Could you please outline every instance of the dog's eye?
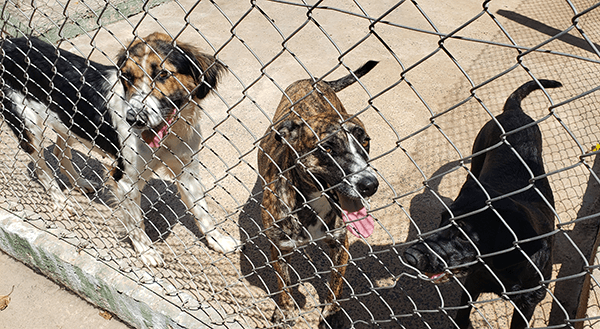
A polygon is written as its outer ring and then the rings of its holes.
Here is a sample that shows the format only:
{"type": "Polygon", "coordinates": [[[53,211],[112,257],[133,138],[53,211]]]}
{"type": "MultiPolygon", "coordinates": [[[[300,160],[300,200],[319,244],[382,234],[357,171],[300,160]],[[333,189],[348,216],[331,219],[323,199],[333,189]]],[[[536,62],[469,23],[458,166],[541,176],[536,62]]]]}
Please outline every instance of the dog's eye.
{"type": "Polygon", "coordinates": [[[122,79],[127,83],[133,84],[133,79],[134,79],[132,74],[128,72],[122,72],[121,75],[122,79]]]}
{"type": "Polygon", "coordinates": [[[360,144],[365,148],[367,148],[369,146],[370,142],[370,138],[365,138],[365,140],[360,144]]]}
{"type": "Polygon", "coordinates": [[[327,153],[332,153],[333,149],[332,145],[329,143],[325,143],[321,144],[321,149],[327,153]]]}
{"type": "Polygon", "coordinates": [[[456,236],[457,240],[461,241],[462,242],[468,242],[468,238],[464,235],[461,233],[456,236]]]}
{"type": "Polygon", "coordinates": [[[165,70],[160,70],[162,71],[159,71],[155,78],[156,81],[162,82],[169,78],[171,74],[169,71],[165,70]]]}

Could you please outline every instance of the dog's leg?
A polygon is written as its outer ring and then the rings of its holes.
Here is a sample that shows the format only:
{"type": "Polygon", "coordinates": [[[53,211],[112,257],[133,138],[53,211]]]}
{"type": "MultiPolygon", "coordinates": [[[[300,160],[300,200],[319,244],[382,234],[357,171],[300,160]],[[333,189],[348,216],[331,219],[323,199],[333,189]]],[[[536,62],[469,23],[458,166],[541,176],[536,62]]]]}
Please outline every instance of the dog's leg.
{"type": "Polygon", "coordinates": [[[279,309],[275,309],[271,319],[272,324],[281,326],[282,328],[284,324],[292,328],[295,324],[293,309],[294,309],[294,302],[292,298],[292,292],[290,288],[291,284],[291,279],[289,267],[288,257],[282,259],[280,249],[273,244],[271,247],[271,260],[273,261],[273,265],[278,277],[278,286],[279,298],[278,303],[279,309]]]}
{"type": "Polygon", "coordinates": [[[145,227],[141,205],[141,192],[145,184],[152,172],[151,170],[145,170],[146,162],[141,157],[131,156],[127,158],[131,161],[125,168],[125,172],[122,178],[118,181],[114,190],[115,195],[122,214],[122,222],[126,229],[133,246],[139,257],[145,264],[155,266],[165,264],[159,252],[152,248],[152,242],[145,232],[145,227]]]}
{"type": "MultiPolygon", "coordinates": [[[[526,293],[521,294],[514,297],[511,297],[517,307],[523,315],[522,317],[515,309],[512,316],[511,325],[511,329],[515,329],[526,328],[530,321],[536,306],[546,297],[546,289],[542,287],[540,289],[526,293]]],[[[546,259],[539,262],[544,265],[542,271],[545,280],[550,280],[552,276],[552,261],[551,250],[537,252],[539,253],[532,258],[536,260],[536,262],[545,255],[546,259]]]]}
{"type": "Polygon", "coordinates": [[[335,239],[328,241],[330,248],[330,257],[334,267],[332,268],[329,294],[327,300],[327,304],[324,308],[322,314],[324,320],[320,320],[319,327],[321,329],[333,329],[342,328],[344,324],[343,312],[340,312],[340,306],[337,301],[337,300],[341,295],[343,288],[343,279],[346,270],[349,257],[347,250],[349,248],[347,235],[344,234],[342,241],[336,240],[335,239]]]}
{"type": "Polygon", "coordinates": [[[460,306],[465,306],[465,308],[458,309],[456,316],[455,321],[459,329],[466,329],[469,327],[470,321],[470,315],[472,307],[469,303],[470,299],[469,298],[469,294],[463,291],[461,298],[460,306]]]}
{"type": "Polygon", "coordinates": [[[29,131],[31,132],[31,148],[30,152],[34,165],[34,169],[39,181],[50,196],[53,202],[53,208],[59,211],[66,210],[71,212],[73,208],[72,207],[65,196],[62,192],[55,178],[53,170],[49,168],[43,156],[43,148],[42,144],[43,138],[43,132],[37,127],[31,127],[29,131]]]}
{"type": "Polygon", "coordinates": [[[472,299],[472,301],[476,301],[481,293],[481,289],[480,284],[485,285],[488,281],[483,277],[474,273],[466,279],[465,284],[466,291],[463,291],[462,293],[460,305],[467,307],[459,309],[456,315],[455,321],[460,329],[467,329],[471,323],[470,319],[470,315],[472,308],[471,304],[469,304],[470,300],[469,295],[472,299]]]}
{"type": "Polygon", "coordinates": [[[518,295],[515,299],[514,297],[514,302],[523,315],[519,314],[516,310],[513,313],[511,324],[511,329],[519,329],[526,328],[530,320],[533,315],[536,305],[543,300],[546,294],[546,290],[542,288],[531,292],[518,295]]]}
{"type": "Polygon", "coordinates": [[[177,184],[180,195],[187,208],[195,217],[197,226],[201,233],[206,235],[207,242],[210,247],[215,250],[224,253],[234,251],[241,242],[229,235],[225,235],[218,231],[211,216],[208,212],[208,206],[205,197],[203,185],[199,179],[199,162],[193,157],[191,162],[185,166],[177,177],[177,184]]]}
{"type": "Polygon", "coordinates": [[[123,216],[123,223],[126,228],[128,236],[130,239],[134,248],[142,261],[147,265],[157,266],[164,263],[159,252],[152,248],[152,242],[145,232],[145,226],[142,211],[140,207],[141,195],[141,187],[144,184],[125,182],[122,181],[128,179],[124,177],[118,184],[117,198],[122,208],[123,216]]]}
{"type": "Polygon", "coordinates": [[[100,186],[89,181],[80,176],[73,166],[72,161],[71,144],[68,137],[62,134],[58,134],[55,146],[53,152],[54,156],[59,160],[61,171],[67,176],[71,184],[82,192],[88,194],[96,192],[100,187],[100,186]]]}

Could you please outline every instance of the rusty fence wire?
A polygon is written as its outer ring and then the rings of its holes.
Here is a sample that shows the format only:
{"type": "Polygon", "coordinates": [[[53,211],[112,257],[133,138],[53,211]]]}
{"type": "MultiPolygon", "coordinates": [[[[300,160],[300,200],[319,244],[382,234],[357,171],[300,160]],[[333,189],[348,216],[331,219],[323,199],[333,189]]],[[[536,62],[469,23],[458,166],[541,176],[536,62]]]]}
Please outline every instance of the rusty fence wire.
{"type": "MultiPolygon", "coordinates": [[[[597,328],[600,317],[599,261],[596,257],[600,212],[599,145],[600,3],[584,0],[449,2],[352,0],[344,1],[248,1],[142,0],[66,1],[5,0],[0,13],[3,52],[0,56],[2,100],[0,131],[0,209],[16,214],[32,225],[57,236],[117,270],[121,275],[148,287],[192,316],[205,311],[209,327],[271,328],[285,326],[297,328],[427,328],[456,327],[456,315],[466,308],[459,298],[465,289],[465,278],[450,274],[458,269],[448,264],[443,268],[450,282],[436,284],[425,270],[407,260],[405,250],[437,233],[443,213],[453,203],[471,171],[472,147],[479,130],[501,112],[509,95],[526,81],[545,79],[560,81],[563,87],[535,91],[521,105],[541,130],[545,175],[532,175],[531,183],[547,177],[554,196],[553,228],[543,233],[552,237],[551,277],[533,281],[546,295],[536,306],[529,327],[597,328]],[[147,166],[134,176],[125,169],[125,178],[144,188],[136,198],[133,191],[115,192],[116,155],[124,159],[126,168],[139,159],[130,150],[106,154],[83,142],[72,128],[80,123],[75,117],[69,119],[68,145],[74,169],[95,187],[84,191],[73,181],[56,140],[63,134],[41,119],[36,126],[43,138],[36,142],[60,191],[61,204],[43,187],[38,168],[40,161],[30,154],[13,131],[7,115],[10,106],[21,109],[23,117],[32,103],[15,101],[15,95],[32,89],[15,90],[9,64],[19,61],[29,66],[28,54],[18,61],[7,51],[10,40],[33,37],[83,58],[83,68],[95,61],[120,72],[109,88],[144,89],[131,81],[148,78],[146,92],[159,99],[175,89],[188,94],[201,87],[216,87],[204,98],[177,105],[155,127],[166,127],[166,136],[178,121],[202,132],[197,146],[167,148],[166,155],[144,145],[148,158],[192,173],[187,177],[175,170],[147,166]],[[176,50],[190,45],[208,56],[194,87],[185,84],[192,73],[179,72],[149,39],[157,31],[176,50]],[[350,234],[344,225],[319,229],[319,224],[332,223],[326,209],[338,214],[362,198],[374,226],[370,237],[350,234]],[[356,78],[358,68],[370,60],[378,64],[336,95],[349,115],[343,115],[333,96],[320,83],[349,75],[356,78]],[[131,244],[141,230],[164,263],[156,265],[131,244]],[[348,201],[339,186],[354,183],[358,176],[377,180],[378,188],[366,187],[348,201]],[[347,169],[340,155],[349,144],[362,163],[360,170],[347,169]],[[304,108],[316,105],[317,95],[325,95],[321,108],[333,109],[334,117],[322,117],[304,108]],[[224,238],[217,245],[239,240],[236,247],[220,252],[210,238],[217,230],[224,238]],[[210,85],[207,71],[222,64],[222,74],[218,84],[210,85]],[[182,113],[189,106],[202,115],[199,122],[187,122],[182,113]],[[142,61],[132,48],[136,41],[152,50],[142,61]],[[198,161],[192,164],[173,161],[190,150],[198,161]],[[166,69],[155,74],[146,65],[158,53],[157,65],[166,69]],[[291,115],[274,117],[281,100],[291,115]],[[167,88],[160,80],[174,77],[179,82],[167,88]],[[287,87],[307,78],[307,89],[287,87]],[[195,223],[201,217],[213,226],[206,230],[195,223]],[[290,151],[285,160],[277,147],[290,151]],[[317,194],[303,195],[312,186],[317,194]],[[338,137],[347,142],[331,145],[338,137]]],[[[504,328],[519,314],[514,293],[485,293],[469,302],[472,327],[504,328]]],[[[111,116],[127,131],[114,132],[120,141],[135,139],[144,144],[133,128],[150,106],[146,97],[139,113],[111,116]]],[[[515,240],[505,252],[527,249],[527,241],[515,240]]],[[[473,262],[490,269],[490,258],[480,252],[473,262]]],[[[123,108],[136,107],[130,93],[121,93],[123,108]]],[[[448,227],[462,226],[459,215],[448,227]]],[[[513,226],[506,226],[515,237],[520,234],[513,226]]],[[[515,196],[513,191],[493,201],[515,196]]],[[[190,142],[180,135],[179,144],[190,142]]]]}

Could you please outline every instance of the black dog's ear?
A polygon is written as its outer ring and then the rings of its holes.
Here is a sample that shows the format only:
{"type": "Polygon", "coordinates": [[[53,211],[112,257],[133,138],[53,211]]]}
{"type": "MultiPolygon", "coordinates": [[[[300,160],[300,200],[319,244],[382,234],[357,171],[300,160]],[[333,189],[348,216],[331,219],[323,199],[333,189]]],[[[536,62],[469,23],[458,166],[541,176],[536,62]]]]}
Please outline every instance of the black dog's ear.
{"type": "Polygon", "coordinates": [[[439,224],[439,228],[440,227],[444,226],[450,223],[450,213],[446,210],[444,210],[441,214],[441,220],[439,224]]]}
{"type": "MultiPolygon", "coordinates": [[[[534,228],[532,227],[528,212],[510,210],[506,211],[501,210],[500,213],[508,226],[501,222],[499,223],[494,246],[494,251],[499,251],[508,249],[513,247],[515,240],[514,235],[516,235],[518,240],[522,240],[534,237],[538,235],[534,228]]],[[[493,266],[497,269],[503,269],[527,260],[518,249],[513,251],[501,254],[492,258],[493,266]]],[[[519,247],[530,257],[542,248],[542,239],[538,239],[530,242],[523,243],[519,243],[519,247]]]]}
{"type": "Polygon", "coordinates": [[[282,121],[274,127],[275,133],[275,141],[282,142],[284,138],[289,144],[293,144],[299,139],[301,131],[301,121],[291,119],[287,119],[282,121]]]}
{"type": "Polygon", "coordinates": [[[224,64],[222,63],[213,56],[199,52],[196,48],[186,44],[178,44],[177,47],[182,51],[186,58],[189,66],[186,70],[182,70],[179,72],[185,72],[187,71],[193,76],[197,86],[194,96],[200,99],[202,99],[208,95],[211,91],[215,90],[220,79],[225,70],[224,64]]]}

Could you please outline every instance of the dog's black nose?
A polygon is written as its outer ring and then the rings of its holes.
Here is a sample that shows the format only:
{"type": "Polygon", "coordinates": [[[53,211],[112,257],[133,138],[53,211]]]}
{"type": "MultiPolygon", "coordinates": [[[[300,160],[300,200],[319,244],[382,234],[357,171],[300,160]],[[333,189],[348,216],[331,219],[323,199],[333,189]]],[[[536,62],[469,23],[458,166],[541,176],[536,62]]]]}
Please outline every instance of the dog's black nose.
{"type": "Polygon", "coordinates": [[[425,265],[426,261],[425,256],[422,252],[413,246],[409,248],[404,252],[404,257],[408,264],[418,269],[423,269],[425,265]]]}
{"type": "Polygon", "coordinates": [[[379,183],[376,177],[366,177],[362,179],[357,183],[358,192],[364,197],[368,197],[371,196],[377,191],[379,183]]]}
{"type": "Polygon", "coordinates": [[[132,109],[128,109],[126,117],[126,120],[132,127],[137,128],[141,128],[146,127],[147,121],[142,114],[144,113],[136,113],[136,111],[132,109]]]}

